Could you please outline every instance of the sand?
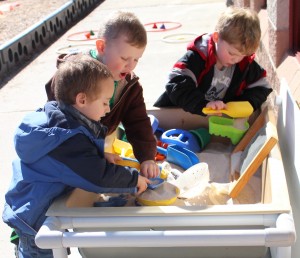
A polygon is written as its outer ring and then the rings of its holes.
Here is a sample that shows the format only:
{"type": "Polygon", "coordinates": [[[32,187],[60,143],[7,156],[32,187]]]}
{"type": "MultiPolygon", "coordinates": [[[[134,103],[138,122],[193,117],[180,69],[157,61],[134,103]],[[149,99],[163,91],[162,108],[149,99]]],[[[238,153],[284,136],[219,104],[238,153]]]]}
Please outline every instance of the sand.
{"type": "MultiPolygon", "coordinates": [[[[241,192],[237,198],[233,199],[228,195],[229,189],[232,184],[230,180],[231,176],[230,167],[232,147],[221,143],[210,143],[205,150],[198,154],[200,161],[207,164],[208,170],[208,176],[198,176],[193,173],[197,172],[197,168],[192,174],[190,170],[184,171],[171,163],[169,169],[175,169],[179,170],[183,173],[190,172],[190,188],[186,177],[184,180],[175,179],[171,177],[166,178],[168,179],[170,184],[174,184],[180,188],[181,188],[181,192],[173,205],[182,206],[220,205],[249,204],[259,203],[261,200],[261,182],[260,173],[252,177],[249,182],[241,192]],[[176,183],[177,180],[181,182],[181,187],[180,183],[176,183]]],[[[145,191],[140,197],[147,200],[155,201],[163,200],[174,197],[174,191],[170,188],[163,184],[165,186],[157,189],[145,191]]],[[[198,169],[200,174],[204,172],[198,169]]]]}

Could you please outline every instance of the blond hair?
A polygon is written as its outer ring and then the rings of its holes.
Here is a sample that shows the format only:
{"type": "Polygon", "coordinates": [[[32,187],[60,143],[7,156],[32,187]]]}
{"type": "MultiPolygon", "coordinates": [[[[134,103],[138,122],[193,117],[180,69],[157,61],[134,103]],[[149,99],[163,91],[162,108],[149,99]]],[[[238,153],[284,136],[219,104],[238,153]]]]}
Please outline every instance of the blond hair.
{"type": "Polygon", "coordinates": [[[124,35],[127,39],[127,43],[133,46],[140,48],[145,47],[147,43],[147,34],[145,29],[143,25],[136,16],[136,15],[131,12],[123,11],[119,11],[112,13],[108,18],[100,27],[98,33],[98,38],[106,39],[106,42],[110,42],[110,41],[118,38],[124,35]]]}
{"type": "Polygon", "coordinates": [[[58,69],[55,74],[54,81],[55,84],[54,89],[55,99],[60,102],[60,101],[67,105],[71,105],[75,104],[77,94],[81,93],[85,93],[91,100],[95,99],[101,91],[101,84],[100,82],[110,77],[113,80],[111,73],[105,65],[89,56],[81,54],[77,54],[69,58],[59,65],[58,69]]]}
{"type": "Polygon", "coordinates": [[[215,29],[219,34],[220,37],[228,43],[234,45],[242,54],[249,55],[253,54],[257,49],[259,45],[260,41],[261,34],[260,23],[258,16],[256,12],[250,9],[242,8],[230,7],[225,10],[221,15],[218,21],[215,29]]]}

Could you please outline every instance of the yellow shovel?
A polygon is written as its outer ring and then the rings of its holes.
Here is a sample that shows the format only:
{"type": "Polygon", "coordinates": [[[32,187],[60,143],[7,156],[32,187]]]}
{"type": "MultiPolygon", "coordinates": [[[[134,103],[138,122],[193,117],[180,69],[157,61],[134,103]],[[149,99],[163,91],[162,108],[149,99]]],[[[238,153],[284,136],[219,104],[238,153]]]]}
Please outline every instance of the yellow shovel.
{"type": "Polygon", "coordinates": [[[233,118],[240,118],[249,117],[253,112],[253,108],[251,104],[247,101],[234,101],[226,103],[226,109],[217,110],[210,108],[206,108],[208,107],[203,108],[202,111],[205,114],[218,114],[222,113],[227,115],[233,118]]]}
{"type": "Polygon", "coordinates": [[[118,166],[119,165],[132,167],[137,169],[140,170],[140,163],[135,159],[134,158],[133,150],[131,144],[127,142],[115,138],[113,144],[113,151],[121,156],[122,160],[117,161],[118,166]]]}
{"type": "Polygon", "coordinates": [[[121,157],[122,159],[123,160],[119,160],[115,163],[118,165],[131,167],[134,168],[136,168],[139,172],[140,168],[140,163],[135,159],[133,159],[125,157],[121,157]]]}
{"type": "Polygon", "coordinates": [[[115,137],[113,144],[113,149],[115,153],[121,155],[123,157],[128,157],[133,158],[134,156],[132,147],[130,143],[120,140],[116,138],[115,137]]]}

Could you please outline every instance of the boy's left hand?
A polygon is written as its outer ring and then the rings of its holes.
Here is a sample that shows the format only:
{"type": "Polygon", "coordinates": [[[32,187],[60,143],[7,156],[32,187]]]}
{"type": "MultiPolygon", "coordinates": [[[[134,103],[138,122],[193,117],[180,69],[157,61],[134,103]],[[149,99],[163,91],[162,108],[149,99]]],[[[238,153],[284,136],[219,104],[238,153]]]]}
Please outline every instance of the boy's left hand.
{"type": "Polygon", "coordinates": [[[142,161],[140,171],[141,175],[142,175],[148,178],[154,178],[158,176],[160,172],[160,170],[158,166],[155,162],[156,161],[151,160],[147,160],[143,162],[142,161]]]}

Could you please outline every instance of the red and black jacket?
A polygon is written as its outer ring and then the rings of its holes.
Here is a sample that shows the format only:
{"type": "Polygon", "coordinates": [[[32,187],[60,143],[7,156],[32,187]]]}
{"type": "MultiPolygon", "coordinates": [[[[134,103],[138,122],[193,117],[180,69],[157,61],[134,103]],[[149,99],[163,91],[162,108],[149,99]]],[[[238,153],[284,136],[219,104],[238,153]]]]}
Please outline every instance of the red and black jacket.
{"type": "MultiPolygon", "coordinates": [[[[215,45],[210,34],[205,34],[198,37],[188,45],[186,54],[176,62],[169,76],[169,80],[165,87],[165,92],[159,97],[154,106],[158,107],[177,106],[182,108],[186,111],[195,114],[203,115],[202,110],[208,102],[205,98],[205,93],[209,90],[214,74],[214,67],[216,63],[215,49],[215,45]]],[[[266,79],[266,71],[254,60],[255,54],[244,58],[236,65],[231,82],[222,101],[226,103],[230,101],[249,101],[255,110],[258,109],[272,91],[272,90],[266,79]]]]}

